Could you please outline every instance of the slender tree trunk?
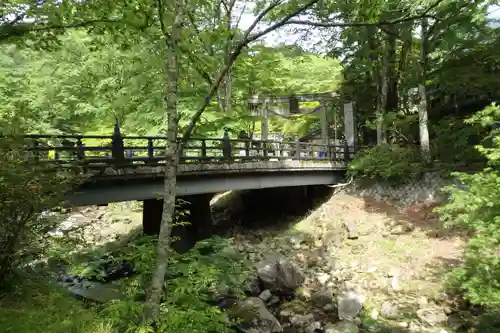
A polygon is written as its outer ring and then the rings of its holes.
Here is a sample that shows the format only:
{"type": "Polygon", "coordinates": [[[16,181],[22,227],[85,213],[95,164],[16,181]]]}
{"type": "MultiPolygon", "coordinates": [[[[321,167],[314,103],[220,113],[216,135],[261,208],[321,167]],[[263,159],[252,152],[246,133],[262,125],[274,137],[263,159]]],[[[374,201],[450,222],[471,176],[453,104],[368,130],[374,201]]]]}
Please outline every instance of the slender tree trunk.
{"type": "Polygon", "coordinates": [[[386,109],[387,105],[389,84],[388,79],[388,66],[387,59],[385,51],[386,51],[384,43],[381,43],[380,48],[382,56],[378,62],[378,66],[376,67],[377,75],[378,96],[377,105],[377,144],[383,144],[387,143],[387,135],[386,126],[384,120],[386,113],[386,109]]]}
{"type": "Polygon", "coordinates": [[[395,30],[393,25],[387,28],[391,34],[387,34],[386,38],[387,42],[386,58],[387,88],[387,95],[385,107],[385,112],[393,112],[397,111],[398,104],[399,100],[398,93],[398,80],[396,68],[396,36],[397,32],[395,30]]]}
{"type": "Polygon", "coordinates": [[[167,270],[168,256],[171,226],[173,219],[175,208],[176,186],[176,176],[178,161],[178,153],[177,140],[178,124],[177,119],[178,117],[177,106],[179,71],[178,54],[178,45],[180,37],[180,33],[184,10],[184,5],[183,0],[177,0],[175,6],[175,16],[170,37],[168,37],[164,20],[164,16],[165,6],[162,6],[161,0],[158,0],[159,19],[161,20],[162,31],[167,45],[167,52],[165,64],[165,105],[167,138],[165,158],[164,201],[160,231],[157,244],[156,253],[156,262],[152,277],[150,289],[146,300],[144,312],[144,320],[145,324],[153,324],[159,315],[160,303],[164,290],[165,277],[167,270]]]}
{"type": "Polygon", "coordinates": [[[401,47],[400,56],[397,72],[400,99],[399,102],[399,108],[406,111],[409,109],[408,104],[408,90],[406,86],[406,72],[408,61],[408,55],[411,49],[412,43],[412,36],[410,28],[405,28],[403,35],[403,43],[401,47]]]}
{"type": "Polygon", "coordinates": [[[386,108],[388,93],[388,84],[387,69],[387,65],[384,60],[380,68],[379,77],[379,100],[377,110],[377,144],[383,144],[387,143],[387,137],[386,126],[384,122],[384,117],[386,113],[386,108]]]}
{"type": "Polygon", "coordinates": [[[428,49],[427,51],[427,18],[422,18],[421,33],[420,57],[419,66],[419,91],[420,101],[418,109],[419,119],[419,127],[420,145],[423,156],[429,162],[431,158],[430,153],[430,144],[428,126],[428,107],[426,85],[428,49]]]}
{"type": "MultiPolygon", "coordinates": [[[[231,20],[232,18],[232,12],[234,5],[235,1],[232,1],[227,9],[226,16],[227,24],[226,28],[229,34],[226,42],[225,49],[225,55],[224,59],[226,66],[228,63],[233,42],[232,37],[232,31],[233,29],[231,20]]],[[[225,80],[224,90],[225,112],[228,115],[230,115],[232,110],[232,67],[230,67],[226,75],[225,80]]]]}
{"type": "Polygon", "coordinates": [[[225,99],[225,111],[227,115],[231,115],[232,111],[232,70],[230,69],[227,74],[226,76],[225,85],[225,96],[224,101],[225,99]]]}
{"type": "Polygon", "coordinates": [[[370,58],[373,64],[372,67],[372,78],[375,83],[375,91],[376,101],[375,110],[377,129],[377,144],[381,144],[385,142],[385,131],[383,122],[385,101],[382,97],[383,83],[384,79],[383,70],[384,66],[383,62],[385,58],[383,56],[381,60],[380,54],[382,53],[381,43],[377,41],[376,31],[375,27],[369,27],[369,34],[368,43],[370,51],[370,58]]]}

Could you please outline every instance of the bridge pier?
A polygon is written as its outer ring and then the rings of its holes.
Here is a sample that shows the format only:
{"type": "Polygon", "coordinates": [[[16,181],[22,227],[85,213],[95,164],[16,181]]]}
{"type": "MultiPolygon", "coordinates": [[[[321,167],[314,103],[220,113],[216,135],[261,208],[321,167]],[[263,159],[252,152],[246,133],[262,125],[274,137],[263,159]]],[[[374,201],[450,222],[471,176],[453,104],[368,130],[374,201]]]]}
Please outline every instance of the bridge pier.
{"type": "MultiPolygon", "coordinates": [[[[210,201],[213,196],[212,194],[200,194],[190,196],[180,197],[181,201],[179,206],[180,212],[186,212],[178,222],[187,222],[190,224],[182,225],[177,225],[172,228],[171,233],[173,240],[171,245],[173,249],[180,253],[186,252],[194,246],[197,241],[210,237],[212,235],[213,219],[210,207],[210,201]]],[[[143,212],[143,232],[147,235],[157,235],[160,230],[161,218],[163,206],[163,199],[149,199],[144,201],[143,212]]]]}

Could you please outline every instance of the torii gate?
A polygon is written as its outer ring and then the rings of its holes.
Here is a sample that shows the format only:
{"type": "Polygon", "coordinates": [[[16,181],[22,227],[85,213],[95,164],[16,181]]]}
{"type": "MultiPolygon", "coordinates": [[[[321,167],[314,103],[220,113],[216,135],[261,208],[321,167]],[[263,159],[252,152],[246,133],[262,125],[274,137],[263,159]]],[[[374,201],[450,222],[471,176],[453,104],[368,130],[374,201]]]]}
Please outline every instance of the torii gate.
{"type": "MultiPolygon", "coordinates": [[[[252,115],[262,117],[261,122],[261,137],[264,141],[268,139],[268,118],[270,111],[275,114],[285,116],[291,114],[304,114],[311,113],[311,109],[303,108],[298,107],[300,102],[308,102],[315,101],[320,102],[320,113],[321,137],[324,144],[329,144],[327,113],[327,102],[331,101],[337,97],[339,93],[335,92],[302,94],[287,96],[253,96],[247,99],[252,115]],[[285,106],[280,107],[275,105],[280,104],[285,106]],[[271,109],[270,107],[273,103],[275,106],[271,109]]],[[[344,132],[347,143],[350,147],[355,147],[357,138],[353,102],[344,103],[343,112],[344,110],[344,132]]],[[[314,113],[318,108],[313,110],[314,113]]]]}

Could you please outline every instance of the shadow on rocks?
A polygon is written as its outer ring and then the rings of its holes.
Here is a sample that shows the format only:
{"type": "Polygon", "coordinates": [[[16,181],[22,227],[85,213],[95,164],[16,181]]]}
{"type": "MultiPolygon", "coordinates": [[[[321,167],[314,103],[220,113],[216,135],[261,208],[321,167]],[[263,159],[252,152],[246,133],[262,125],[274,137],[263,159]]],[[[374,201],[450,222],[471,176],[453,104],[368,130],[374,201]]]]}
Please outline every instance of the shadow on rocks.
{"type": "Polygon", "coordinates": [[[212,208],[215,220],[217,221],[217,233],[221,235],[231,236],[232,229],[249,230],[267,229],[279,231],[288,229],[300,220],[311,211],[315,209],[330,199],[334,190],[326,186],[301,186],[299,187],[293,187],[264,189],[233,192],[230,199],[226,200],[221,204],[216,203],[212,208]]]}

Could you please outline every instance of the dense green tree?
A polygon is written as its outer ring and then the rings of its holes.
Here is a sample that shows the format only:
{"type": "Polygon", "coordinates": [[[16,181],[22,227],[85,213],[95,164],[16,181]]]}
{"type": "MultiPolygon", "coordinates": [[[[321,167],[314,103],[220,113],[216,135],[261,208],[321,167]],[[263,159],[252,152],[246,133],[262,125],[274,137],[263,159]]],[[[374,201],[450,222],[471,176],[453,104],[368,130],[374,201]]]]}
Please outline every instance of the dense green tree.
{"type": "MultiPolygon", "coordinates": [[[[0,53],[0,126],[3,133],[15,130],[107,134],[116,118],[126,134],[162,134],[168,136],[166,153],[165,206],[157,252],[158,258],[145,318],[148,322],[156,317],[166,269],[169,231],[174,207],[178,133],[186,141],[192,136],[221,136],[222,125],[228,125],[235,131],[258,131],[258,118],[248,113],[247,96],[259,94],[283,95],[334,90],[341,84],[340,101],[355,100],[359,123],[365,124],[362,138],[366,140],[376,127],[378,142],[419,142],[425,158],[429,160],[432,144],[427,118],[433,117],[436,95],[442,99],[496,92],[498,61],[498,32],[487,26],[485,18],[490,1],[444,0],[366,0],[344,1],[317,0],[303,1],[262,0],[249,7],[255,19],[246,30],[241,27],[241,3],[235,0],[201,1],[196,0],[111,2],[102,0],[78,1],[32,1],[10,0],[2,3],[0,15],[0,39],[3,47],[0,53]],[[327,57],[321,57],[294,46],[268,47],[257,43],[259,38],[284,25],[321,28],[330,37],[327,42],[327,57]],[[307,21],[295,17],[306,13],[307,21]],[[261,20],[269,24],[259,30],[261,20]]],[[[304,133],[317,123],[316,115],[274,118],[270,124],[275,130],[304,133]]]]}

